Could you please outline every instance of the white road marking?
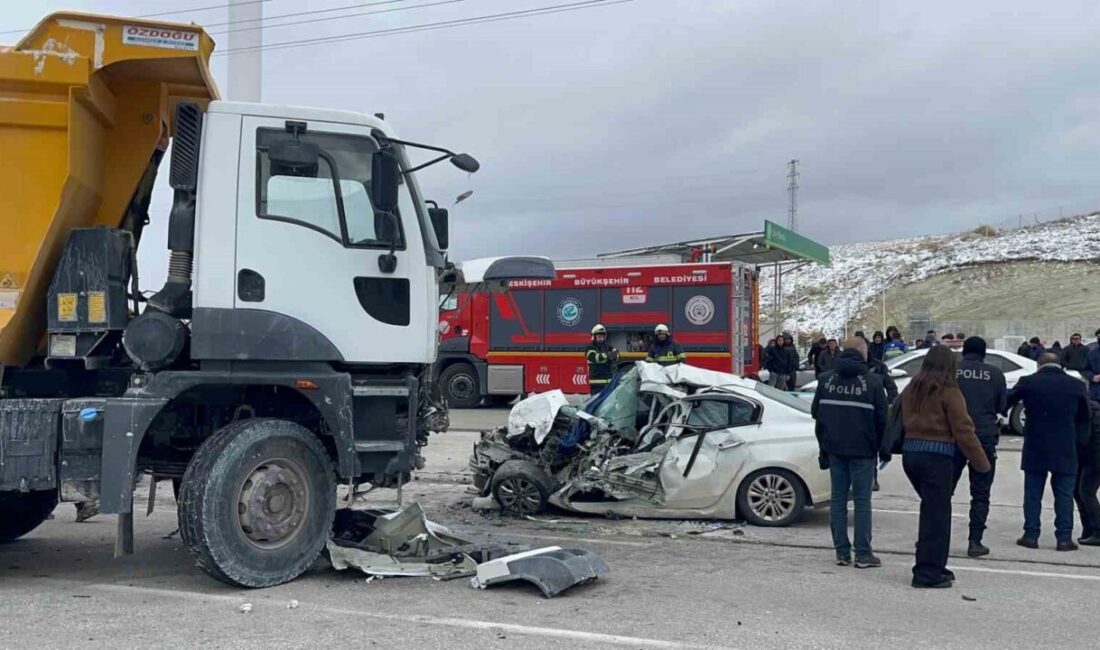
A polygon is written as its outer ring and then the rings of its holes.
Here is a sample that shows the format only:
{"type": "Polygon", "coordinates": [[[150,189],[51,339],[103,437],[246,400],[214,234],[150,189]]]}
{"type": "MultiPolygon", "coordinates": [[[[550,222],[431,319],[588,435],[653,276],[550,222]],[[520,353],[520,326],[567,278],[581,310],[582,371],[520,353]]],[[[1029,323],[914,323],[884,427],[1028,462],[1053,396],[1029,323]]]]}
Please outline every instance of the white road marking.
{"type": "Polygon", "coordinates": [[[564,536],[543,535],[534,533],[507,533],[508,536],[526,538],[530,538],[581,543],[617,545],[623,546],[640,547],[647,547],[652,545],[652,542],[643,542],[625,541],[602,539],[584,538],[564,536]]]}
{"type": "MultiPolygon", "coordinates": [[[[919,515],[919,511],[912,511],[888,509],[873,508],[872,512],[899,514],[919,515]]],[[[952,518],[962,518],[966,519],[970,516],[964,514],[952,513],[952,518]]]]}
{"type": "Polygon", "coordinates": [[[1044,577],[1094,581],[1100,581],[1100,575],[1058,573],[1021,570],[999,569],[980,567],[964,567],[952,565],[948,567],[955,571],[967,571],[1000,574],[1017,575],[1035,577],[1044,577]]]}
{"type": "MultiPolygon", "coordinates": [[[[416,624],[487,631],[500,631],[533,636],[633,647],[671,649],[698,649],[715,647],[695,644],[557,628],[541,627],[458,618],[437,617],[411,614],[407,615],[391,614],[335,607],[319,606],[324,611],[329,613],[416,624]]],[[[117,593],[139,593],[194,600],[214,600],[237,604],[247,599],[243,596],[230,596],[188,591],[110,584],[100,584],[87,587],[96,590],[117,593]]]]}

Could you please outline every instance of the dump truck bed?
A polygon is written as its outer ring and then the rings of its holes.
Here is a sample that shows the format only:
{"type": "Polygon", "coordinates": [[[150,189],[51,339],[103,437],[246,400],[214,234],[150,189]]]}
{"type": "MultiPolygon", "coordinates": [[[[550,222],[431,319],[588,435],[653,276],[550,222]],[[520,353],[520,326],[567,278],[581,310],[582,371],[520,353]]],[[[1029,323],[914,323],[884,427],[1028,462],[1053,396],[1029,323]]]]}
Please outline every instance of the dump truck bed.
{"type": "Polygon", "coordinates": [[[45,333],[47,291],[61,252],[72,229],[93,226],[125,227],[140,231],[133,223],[147,206],[156,165],[171,133],[174,104],[185,100],[204,104],[219,97],[207,63],[215,43],[199,26],[73,13],[59,13],[48,16],[14,47],[0,47],[0,208],[0,367],[25,364],[40,352],[45,333]]]}

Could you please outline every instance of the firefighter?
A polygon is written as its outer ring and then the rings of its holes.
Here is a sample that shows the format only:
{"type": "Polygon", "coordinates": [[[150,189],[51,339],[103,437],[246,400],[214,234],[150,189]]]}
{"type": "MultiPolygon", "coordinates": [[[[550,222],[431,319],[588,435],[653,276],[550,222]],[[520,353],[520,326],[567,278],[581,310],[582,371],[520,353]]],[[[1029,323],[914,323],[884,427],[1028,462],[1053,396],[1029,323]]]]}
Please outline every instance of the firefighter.
{"type": "Polygon", "coordinates": [[[658,324],[654,330],[655,340],[650,347],[645,360],[665,366],[671,365],[685,361],[686,356],[681,347],[672,339],[668,326],[664,324],[658,324]]]}
{"type": "Polygon", "coordinates": [[[613,367],[619,356],[618,350],[607,342],[607,330],[602,324],[598,324],[591,329],[592,341],[586,349],[586,358],[588,366],[588,377],[590,389],[590,394],[594,395],[600,392],[609,383],[613,373],[613,367]]]}

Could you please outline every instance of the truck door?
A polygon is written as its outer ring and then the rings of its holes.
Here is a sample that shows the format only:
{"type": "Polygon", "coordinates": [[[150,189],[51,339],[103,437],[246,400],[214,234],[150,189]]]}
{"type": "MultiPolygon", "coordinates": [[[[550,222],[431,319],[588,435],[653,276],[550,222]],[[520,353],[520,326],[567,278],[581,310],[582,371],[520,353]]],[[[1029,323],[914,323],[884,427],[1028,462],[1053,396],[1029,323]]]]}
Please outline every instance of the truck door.
{"type": "Polygon", "coordinates": [[[375,211],[370,192],[373,155],[377,150],[368,127],[319,121],[305,122],[305,130],[294,135],[287,119],[245,116],[242,125],[239,181],[235,306],[237,310],[259,310],[292,318],[291,326],[310,328],[331,342],[343,360],[352,363],[432,363],[437,310],[435,285],[424,258],[415,196],[408,180],[403,180],[400,190],[395,269],[387,273],[378,260],[389,252],[394,223],[375,211]],[[321,156],[311,169],[270,160],[271,146],[294,137],[317,146],[321,156]]]}

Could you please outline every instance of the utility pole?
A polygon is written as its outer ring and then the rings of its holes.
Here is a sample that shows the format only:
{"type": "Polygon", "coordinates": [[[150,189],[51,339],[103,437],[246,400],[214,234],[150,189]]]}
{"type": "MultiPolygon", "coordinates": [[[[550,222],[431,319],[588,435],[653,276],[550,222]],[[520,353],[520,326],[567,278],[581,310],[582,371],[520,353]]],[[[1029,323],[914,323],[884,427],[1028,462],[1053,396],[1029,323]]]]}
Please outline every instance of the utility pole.
{"type": "Polygon", "coordinates": [[[788,162],[788,172],[787,176],[788,182],[788,187],[787,189],[789,197],[788,220],[787,228],[793,231],[797,231],[797,203],[798,179],[800,175],[797,168],[799,162],[797,159],[793,159],[788,162]]]}
{"type": "Polygon", "coordinates": [[[263,3],[252,0],[229,0],[228,11],[229,22],[228,49],[232,52],[228,55],[227,70],[227,97],[233,101],[258,102],[262,101],[262,49],[262,37],[263,3]],[[232,51],[244,48],[247,51],[232,51]]]}

